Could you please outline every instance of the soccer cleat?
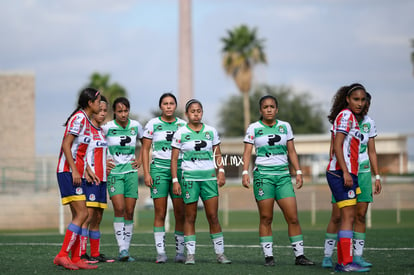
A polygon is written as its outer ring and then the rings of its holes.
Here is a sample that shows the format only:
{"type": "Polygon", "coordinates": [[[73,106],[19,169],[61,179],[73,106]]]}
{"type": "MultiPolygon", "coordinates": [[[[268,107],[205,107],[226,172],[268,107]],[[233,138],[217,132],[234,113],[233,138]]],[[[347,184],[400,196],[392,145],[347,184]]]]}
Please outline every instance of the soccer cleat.
{"type": "Polygon", "coordinates": [[[230,264],[233,262],[227,258],[224,254],[217,254],[216,256],[218,257],[216,258],[218,263],[223,264],[230,264]]]}
{"type": "Polygon", "coordinates": [[[94,264],[100,262],[97,260],[91,259],[91,258],[88,254],[84,253],[86,254],[81,255],[81,259],[85,261],[84,262],[91,264],[94,264]]]}
{"type": "Polygon", "coordinates": [[[267,256],[266,258],[265,256],[265,261],[264,266],[274,266],[275,264],[274,257],[272,256],[267,256]]]}
{"type": "Polygon", "coordinates": [[[98,256],[94,257],[90,257],[90,259],[91,261],[102,262],[110,263],[115,261],[114,259],[108,258],[103,254],[99,254],[98,256]]]}
{"type": "Polygon", "coordinates": [[[129,260],[130,257],[128,251],[124,249],[124,250],[121,251],[118,257],[119,262],[120,261],[124,261],[124,262],[129,260]]]}
{"type": "Polygon", "coordinates": [[[335,272],[366,272],[370,271],[370,268],[365,267],[361,267],[361,266],[355,263],[349,263],[345,265],[339,264],[338,263],[335,267],[335,272]]]}
{"type": "Polygon", "coordinates": [[[194,265],[195,263],[195,255],[193,254],[187,254],[186,260],[185,263],[187,265],[191,265],[189,264],[194,265]]]}
{"type": "Polygon", "coordinates": [[[186,259],[185,255],[181,253],[177,253],[175,257],[175,262],[178,263],[185,263],[186,259]]]}
{"type": "Polygon", "coordinates": [[[61,266],[67,269],[74,270],[78,270],[79,268],[78,266],[74,264],[68,256],[61,256],[63,257],[56,256],[53,261],[54,264],[60,266],[61,266]]]}
{"type": "Polygon", "coordinates": [[[127,261],[130,262],[135,262],[136,260],[136,259],[130,256],[129,257],[127,261]]]}
{"type": "Polygon", "coordinates": [[[305,257],[304,255],[299,255],[301,256],[296,257],[295,261],[295,265],[306,265],[304,266],[310,265],[314,265],[314,262],[313,262],[305,257]]]}
{"type": "Polygon", "coordinates": [[[167,262],[167,258],[166,254],[158,254],[156,258],[156,263],[165,263],[167,262]]]}
{"type": "Polygon", "coordinates": [[[366,261],[361,257],[363,256],[353,256],[353,262],[361,266],[362,267],[372,267],[372,264],[366,261]]]}
{"type": "Polygon", "coordinates": [[[78,269],[95,269],[99,266],[95,265],[89,265],[85,260],[81,259],[73,264],[77,266],[78,267],[80,268],[78,269]]]}
{"type": "Polygon", "coordinates": [[[324,257],[322,263],[322,267],[325,268],[332,268],[333,266],[332,258],[330,257],[324,257]]]}

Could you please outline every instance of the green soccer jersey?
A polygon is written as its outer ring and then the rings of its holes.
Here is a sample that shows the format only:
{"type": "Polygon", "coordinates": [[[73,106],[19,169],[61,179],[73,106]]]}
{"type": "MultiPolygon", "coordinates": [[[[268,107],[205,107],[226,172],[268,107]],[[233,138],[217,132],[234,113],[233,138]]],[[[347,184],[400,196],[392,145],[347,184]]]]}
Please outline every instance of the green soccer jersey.
{"type": "Polygon", "coordinates": [[[182,154],[182,162],[181,166],[183,173],[184,180],[189,181],[199,181],[216,180],[216,173],[215,168],[216,168],[214,156],[213,147],[220,144],[220,140],[216,129],[203,123],[202,129],[198,132],[196,132],[189,128],[188,125],[177,130],[173,137],[171,147],[179,149],[182,154]]]}
{"type": "Polygon", "coordinates": [[[118,124],[115,120],[110,121],[101,127],[102,129],[108,144],[108,158],[112,159],[115,164],[115,168],[111,169],[111,174],[121,174],[138,171],[132,167],[132,161],[135,160],[135,151],[137,143],[137,140],[142,138],[143,134],[143,129],[141,125],[138,121],[133,120],[129,120],[127,126],[124,128],[118,124]]]}
{"type": "Polygon", "coordinates": [[[177,118],[172,123],[163,121],[159,116],[150,120],[146,125],[144,131],[143,137],[152,140],[152,154],[153,164],[157,167],[163,168],[170,169],[171,159],[171,144],[174,133],[180,128],[186,124],[184,120],[177,118]]]}
{"type": "Polygon", "coordinates": [[[293,139],[293,133],[290,124],[281,120],[277,120],[275,125],[271,126],[267,126],[260,121],[255,122],[249,125],[244,140],[245,143],[249,143],[254,145],[256,149],[256,159],[255,164],[257,168],[261,173],[266,174],[280,175],[289,173],[288,160],[287,142],[293,139]]]}
{"type": "Polygon", "coordinates": [[[360,131],[361,135],[361,144],[359,154],[359,173],[366,173],[371,171],[369,158],[367,148],[369,139],[371,138],[375,138],[377,136],[377,132],[374,120],[369,117],[370,116],[365,116],[362,121],[359,122],[360,131]]]}

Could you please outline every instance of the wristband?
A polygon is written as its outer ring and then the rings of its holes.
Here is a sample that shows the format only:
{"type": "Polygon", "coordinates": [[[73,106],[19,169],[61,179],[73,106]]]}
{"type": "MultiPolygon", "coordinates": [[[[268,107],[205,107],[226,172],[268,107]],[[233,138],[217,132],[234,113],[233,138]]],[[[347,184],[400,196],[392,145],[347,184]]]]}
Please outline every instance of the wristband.
{"type": "Polygon", "coordinates": [[[221,173],[225,173],[225,170],[223,168],[219,168],[218,170],[219,174],[221,171],[221,173]]]}
{"type": "Polygon", "coordinates": [[[178,178],[173,178],[172,181],[173,183],[178,182],[178,178]]]}
{"type": "Polygon", "coordinates": [[[298,175],[302,175],[302,170],[297,170],[296,173],[298,175]]]}
{"type": "Polygon", "coordinates": [[[377,180],[381,180],[381,179],[380,175],[376,175],[375,178],[377,180]]]}
{"type": "Polygon", "coordinates": [[[248,170],[243,170],[242,175],[248,175],[248,170]]]}

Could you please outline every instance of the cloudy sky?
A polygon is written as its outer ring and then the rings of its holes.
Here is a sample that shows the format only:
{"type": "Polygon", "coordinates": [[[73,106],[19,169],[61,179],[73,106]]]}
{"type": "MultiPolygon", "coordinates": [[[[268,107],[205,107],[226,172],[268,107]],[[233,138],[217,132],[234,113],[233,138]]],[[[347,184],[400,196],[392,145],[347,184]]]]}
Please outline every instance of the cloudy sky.
{"type": "MultiPolygon", "coordinates": [[[[340,86],[356,82],[364,84],[374,97],[370,114],[376,121],[379,133],[414,133],[414,128],[411,120],[414,115],[414,81],[410,55],[413,50],[410,40],[414,38],[414,0],[368,0],[364,1],[348,0],[225,0],[192,0],[194,84],[194,96],[203,102],[206,122],[219,128],[218,117],[219,103],[238,92],[232,80],[224,74],[221,64],[221,37],[226,36],[226,31],[242,24],[257,28],[259,37],[264,38],[268,64],[257,68],[254,81],[271,85],[288,85],[299,93],[306,92],[311,93],[314,102],[321,105],[324,111],[328,112],[332,96],[340,86]]],[[[63,131],[62,124],[73,110],[80,87],[84,86],[93,72],[110,73],[112,81],[118,82],[127,89],[131,103],[131,111],[144,120],[150,118],[152,110],[157,108],[159,95],[166,91],[178,92],[178,0],[125,0],[121,1],[105,0],[28,0],[14,1],[0,0],[0,71],[33,72],[36,79],[36,152],[40,155],[53,155],[58,153],[63,131]]]]}

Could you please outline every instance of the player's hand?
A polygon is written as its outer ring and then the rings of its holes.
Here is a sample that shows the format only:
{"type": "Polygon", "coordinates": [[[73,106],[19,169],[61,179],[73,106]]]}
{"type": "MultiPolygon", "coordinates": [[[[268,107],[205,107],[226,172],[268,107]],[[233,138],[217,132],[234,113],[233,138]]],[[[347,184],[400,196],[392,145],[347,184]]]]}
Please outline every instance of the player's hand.
{"type": "Polygon", "coordinates": [[[374,194],[376,195],[380,194],[382,190],[382,186],[380,180],[381,179],[377,179],[375,182],[375,187],[374,194]]]}
{"type": "Polygon", "coordinates": [[[173,193],[176,195],[181,196],[182,192],[181,187],[179,183],[180,182],[173,182],[173,193]]]}
{"type": "Polygon", "coordinates": [[[303,178],[302,174],[297,174],[296,177],[296,188],[299,189],[303,186],[303,178]]]}
{"type": "Polygon", "coordinates": [[[219,187],[220,187],[224,186],[226,181],[225,176],[225,174],[220,172],[219,172],[217,176],[217,183],[219,187]]]}
{"type": "Polygon", "coordinates": [[[72,171],[73,185],[78,186],[80,186],[82,182],[82,179],[78,171],[75,169],[76,170],[72,171]]]}
{"type": "Polygon", "coordinates": [[[250,178],[248,174],[244,174],[246,175],[242,175],[242,183],[243,187],[244,187],[248,189],[250,188],[250,178]]]}
{"type": "Polygon", "coordinates": [[[107,159],[106,164],[106,171],[107,175],[109,175],[111,171],[115,166],[115,164],[112,159],[107,159]]]}
{"type": "Polygon", "coordinates": [[[148,173],[144,175],[144,182],[147,187],[152,187],[153,183],[153,180],[150,174],[148,173]]]}
{"type": "Polygon", "coordinates": [[[353,186],[353,180],[350,174],[348,173],[350,172],[347,172],[343,174],[344,182],[344,186],[350,188],[353,186]]]}

